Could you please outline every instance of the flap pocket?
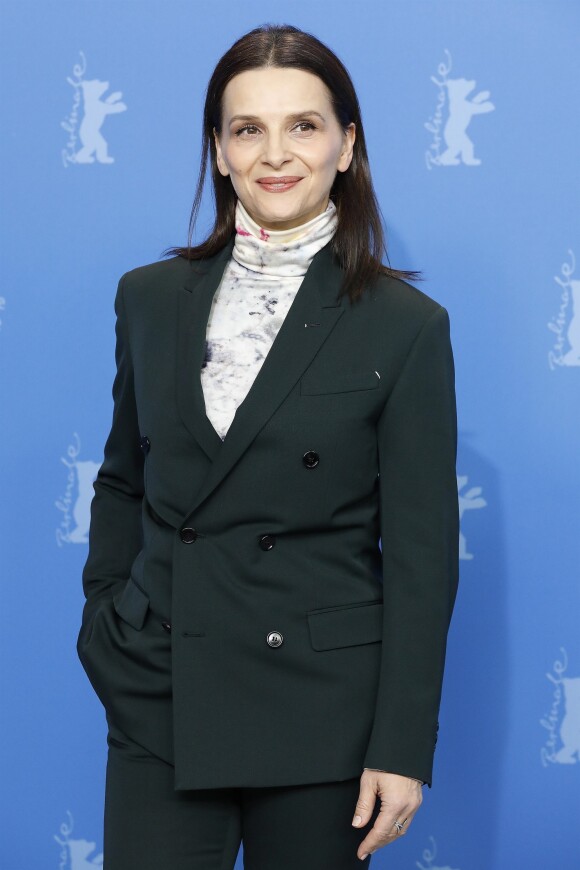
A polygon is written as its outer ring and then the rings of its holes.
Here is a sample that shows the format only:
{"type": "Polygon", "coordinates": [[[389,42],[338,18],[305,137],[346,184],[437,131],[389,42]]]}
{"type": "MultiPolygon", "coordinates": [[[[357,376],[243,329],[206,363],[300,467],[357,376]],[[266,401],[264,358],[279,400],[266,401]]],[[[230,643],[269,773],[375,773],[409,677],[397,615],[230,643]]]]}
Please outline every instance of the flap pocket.
{"type": "Polygon", "coordinates": [[[377,388],[379,384],[379,375],[374,371],[367,370],[363,372],[341,372],[324,376],[306,376],[301,379],[300,386],[301,395],[313,395],[348,392],[373,389],[377,388]]]}
{"type": "Polygon", "coordinates": [[[141,630],[143,626],[149,607],[149,598],[143,590],[130,578],[127,582],[125,587],[113,597],[113,602],[114,608],[120,617],[130,625],[137,630],[141,630]]]}
{"type": "Polygon", "coordinates": [[[307,616],[312,648],[318,651],[380,641],[382,640],[382,630],[383,600],[370,601],[314,610],[307,612],[307,616]]]}

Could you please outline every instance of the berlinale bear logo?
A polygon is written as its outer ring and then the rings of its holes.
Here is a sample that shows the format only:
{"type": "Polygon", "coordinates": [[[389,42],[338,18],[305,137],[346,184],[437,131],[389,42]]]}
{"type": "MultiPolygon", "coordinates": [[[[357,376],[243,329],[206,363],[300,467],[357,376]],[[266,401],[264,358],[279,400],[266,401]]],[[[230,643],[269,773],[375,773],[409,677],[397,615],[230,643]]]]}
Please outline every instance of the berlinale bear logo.
{"type": "Polygon", "coordinates": [[[547,677],[554,687],[552,704],[549,712],[540,720],[540,724],[548,731],[548,737],[541,751],[542,764],[547,767],[550,763],[563,764],[575,764],[580,762],[580,677],[564,677],[568,664],[568,657],[565,649],[561,647],[562,659],[554,662],[552,673],[546,673],[547,677]]]}
{"type": "Polygon", "coordinates": [[[475,115],[487,113],[495,110],[495,105],[489,100],[490,92],[483,90],[471,95],[476,86],[476,79],[456,78],[449,77],[452,65],[450,52],[446,48],[447,61],[438,65],[437,76],[430,76],[439,89],[437,105],[434,114],[424,126],[433,134],[433,139],[425,156],[427,168],[431,169],[435,166],[453,166],[457,165],[478,166],[483,162],[474,155],[474,143],[466,131],[475,115]],[[441,150],[443,142],[446,146],[445,150],[441,150]]]}
{"type": "Polygon", "coordinates": [[[59,830],[59,835],[54,835],[54,839],[61,847],[60,855],[59,870],[92,870],[103,867],[103,853],[91,856],[95,849],[95,843],[82,839],[72,839],[70,835],[72,834],[74,823],[71,812],[67,810],[68,821],[61,824],[59,830]]]}
{"type": "Polygon", "coordinates": [[[121,100],[122,92],[118,91],[113,92],[103,99],[103,96],[109,87],[109,82],[97,78],[89,79],[85,78],[86,66],[86,58],[81,50],[81,63],[74,64],[72,76],[67,76],[67,81],[73,88],[73,105],[66,118],[60,124],[68,133],[68,140],[61,153],[64,167],[74,164],[91,164],[96,161],[100,164],[113,164],[114,158],[108,154],[108,144],[101,131],[106,117],[126,111],[127,107],[121,100]]]}

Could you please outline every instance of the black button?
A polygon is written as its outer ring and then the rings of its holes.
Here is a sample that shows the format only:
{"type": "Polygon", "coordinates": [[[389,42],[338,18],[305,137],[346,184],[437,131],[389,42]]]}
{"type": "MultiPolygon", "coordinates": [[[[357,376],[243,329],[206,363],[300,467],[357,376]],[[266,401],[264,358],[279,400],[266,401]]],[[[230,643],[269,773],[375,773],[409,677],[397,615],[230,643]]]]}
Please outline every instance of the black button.
{"type": "Polygon", "coordinates": [[[268,550],[272,549],[275,544],[275,537],[272,535],[266,534],[261,537],[259,543],[261,548],[264,550],[268,550]]]}
{"type": "Polygon", "coordinates": [[[161,625],[164,630],[168,632],[171,632],[171,625],[169,622],[165,621],[164,621],[160,623],[162,624],[161,625]]]}
{"type": "Polygon", "coordinates": [[[304,453],[303,459],[304,465],[308,468],[313,468],[317,466],[319,462],[319,454],[316,452],[311,450],[304,453]]]}
{"type": "Polygon", "coordinates": [[[198,534],[196,530],[189,527],[187,527],[180,530],[180,535],[182,542],[189,544],[195,542],[197,538],[198,534]]]}
{"type": "Polygon", "coordinates": [[[145,454],[149,453],[150,447],[150,440],[147,436],[143,436],[140,440],[140,446],[144,453],[145,454]]]}

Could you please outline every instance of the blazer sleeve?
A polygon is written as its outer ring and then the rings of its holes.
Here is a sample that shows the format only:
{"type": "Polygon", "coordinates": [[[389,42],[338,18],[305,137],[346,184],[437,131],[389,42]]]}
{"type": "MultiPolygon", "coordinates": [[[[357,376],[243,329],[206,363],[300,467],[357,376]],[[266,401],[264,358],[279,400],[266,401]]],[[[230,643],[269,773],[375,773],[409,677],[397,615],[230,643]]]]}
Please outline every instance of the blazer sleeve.
{"type": "Polygon", "coordinates": [[[104,447],[104,458],[93,483],[94,495],[91,501],[88,556],[82,574],[83,589],[86,600],[83,612],[83,625],[103,600],[114,595],[125,583],[129,576],[132,564],[143,543],[141,514],[144,491],[144,458],[141,447],[134,388],[134,379],[123,294],[126,274],[119,281],[114,303],[116,318],[116,347],[115,351],[116,371],[112,389],[113,403],[112,425],[104,447]]]}
{"type": "Polygon", "coordinates": [[[450,339],[450,324],[447,310],[441,306],[426,320],[413,344],[377,424],[379,463],[380,519],[383,578],[383,632],[379,683],[373,725],[363,765],[415,778],[431,786],[434,749],[436,742],[448,629],[457,592],[459,573],[459,515],[456,470],[457,426],[454,359],[450,339]]]}

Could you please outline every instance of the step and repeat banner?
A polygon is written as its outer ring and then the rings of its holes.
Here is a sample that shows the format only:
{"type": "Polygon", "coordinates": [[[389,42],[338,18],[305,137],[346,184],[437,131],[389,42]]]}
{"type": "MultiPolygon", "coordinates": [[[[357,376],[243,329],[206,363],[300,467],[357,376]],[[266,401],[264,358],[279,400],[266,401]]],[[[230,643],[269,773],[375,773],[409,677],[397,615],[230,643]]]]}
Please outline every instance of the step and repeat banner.
{"type": "MultiPolygon", "coordinates": [[[[460,2],[453,0],[261,3],[135,2],[24,2],[2,2],[2,226],[0,308],[2,500],[1,674],[2,832],[0,866],[6,870],[86,870],[102,866],[106,727],[104,712],[79,663],[75,646],[84,600],[80,577],[87,553],[92,488],[111,421],[114,372],[114,296],[119,277],[131,268],[161,259],[164,248],[185,243],[200,159],[201,117],[205,86],[218,59],[242,33],[267,22],[293,24],[316,35],[336,52],[351,73],[360,100],[376,190],[386,225],[390,266],[422,270],[424,281],[414,283],[449,310],[456,367],[459,435],[457,482],[461,517],[459,593],[450,635],[433,782],[407,836],[373,856],[372,867],[429,870],[578,870],[580,859],[580,279],[580,6],[575,2],[460,2]]],[[[195,239],[201,240],[214,217],[208,188],[195,239]]]]}

